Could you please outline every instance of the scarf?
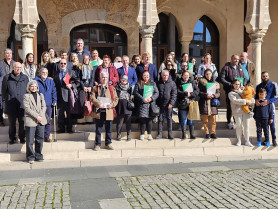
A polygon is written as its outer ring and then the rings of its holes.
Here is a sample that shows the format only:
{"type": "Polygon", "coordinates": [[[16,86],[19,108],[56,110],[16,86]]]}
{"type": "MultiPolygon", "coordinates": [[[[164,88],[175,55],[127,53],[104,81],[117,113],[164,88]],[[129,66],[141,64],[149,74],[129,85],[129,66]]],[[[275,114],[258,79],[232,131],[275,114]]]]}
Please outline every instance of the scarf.
{"type": "Polygon", "coordinates": [[[91,69],[88,64],[84,64],[82,67],[82,79],[87,81],[88,80],[90,79],[91,75],[91,69]]]}
{"type": "Polygon", "coordinates": [[[130,85],[129,83],[125,85],[122,85],[120,82],[118,85],[121,91],[120,92],[119,99],[124,99],[129,100],[130,94],[128,92],[129,86],[130,88],[129,84],[130,85]]]}

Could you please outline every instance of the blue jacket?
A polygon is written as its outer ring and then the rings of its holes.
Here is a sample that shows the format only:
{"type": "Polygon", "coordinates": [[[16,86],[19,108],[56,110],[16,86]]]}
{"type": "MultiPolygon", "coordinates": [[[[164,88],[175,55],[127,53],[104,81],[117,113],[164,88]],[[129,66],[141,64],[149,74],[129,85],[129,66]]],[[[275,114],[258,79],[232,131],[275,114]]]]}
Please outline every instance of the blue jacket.
{"type": "MultiPolygon", "coordinates": [[[[134,68],[129,66],[128,69],[128,83],[133,86],[135,86],[135,83],[136,85],[138,79],[137,78],[136,72],[134,68]]],[[[125,74],[124,70],[125,71],[124,67],[119,68],[116,70],[118,70],[119,78],[123,75],[125,75],[125,74]]]]}
{"type": "Polygon", "coordinates": [[[275,103],[278,99],[278,88],[276,83],[269,81],[267,84],[262,82],[263,83],[258,84],[256,87],[256,94],[255,99],[258,99],[258,95],[259,91],[261,88],[265,88],[267,92],[266,98],[269,102],[270,103],[275,103]]]}
{"type": "MultiPolygon", "coordinates": [[[[155,81],[156,83],[157,79],[157,67],[153,64],[150,63],[149,66],[148,72],[149,70],[151,80],[155,81]]],[[[138,65],[137,64],[136,70],[138,81],[141,80],[141,75],[144,70],[144,64],[142,63],[138,65]]]]}
{"type": "Polygon", "coordinates": [[[37,77],[33,80],[36,80],[38,84],[39,88],[39,93],[42,93],[44,96],[46,104],[46,106],[51,106],[51,104],[57,103],[57,94],[55,84],[53,80],[48,78],[44,81],[39,77],[37,77]]]}
{"type": "Polygon", "coordinates": [[[269,119],[267,120],[274,119],[273,103],[272,105],[271,103],[265,106],[255,106],[254,111],[254,117],[256,120],[265,119],[269,119]]]}

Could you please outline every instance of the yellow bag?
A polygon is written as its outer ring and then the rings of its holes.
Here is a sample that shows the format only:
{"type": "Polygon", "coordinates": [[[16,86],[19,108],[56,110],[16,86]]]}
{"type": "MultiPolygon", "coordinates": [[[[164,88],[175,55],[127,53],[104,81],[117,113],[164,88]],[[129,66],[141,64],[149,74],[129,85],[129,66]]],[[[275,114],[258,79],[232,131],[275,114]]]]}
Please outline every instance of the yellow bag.
{"type": "Polygon", "coordinates": [[[200,120],[200,115],[198,101],[191,101],[189,105],[189,109],[188,118],[190,120],[200,120]]]}

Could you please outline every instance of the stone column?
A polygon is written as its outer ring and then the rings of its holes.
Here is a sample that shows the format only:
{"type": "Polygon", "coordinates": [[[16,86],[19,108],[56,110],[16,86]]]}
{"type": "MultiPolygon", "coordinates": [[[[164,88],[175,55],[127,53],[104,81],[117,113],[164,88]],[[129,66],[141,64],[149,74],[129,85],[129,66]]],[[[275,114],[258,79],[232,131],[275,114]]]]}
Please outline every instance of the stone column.
{"type": "Polygon", "coordinates": [[[181,40],[180,42],[182,46],[182,51],[180,52],[185,53],[189,53],[189,47],[191,40],[190,41],[188,40],[181,40]]]}
{"type": "Polygon", "coordinates": [[[142,39],[142,49],[143,53],[146,52],[148,52],[151,56],[151,60],[150,60],[152,63],[152,55],[153,57],[152,50],[152,41],[153,35],[155,31],[155,26],[144,26],[146,27],[142,27],[140,28],[140,32],[142,39]]]}
{"type": "Polygon", "coordinates": [[[10,35],[6,32],[7,33],[0,31],[0,50],[1,48],[0,53],[0,59],[3,59],[4,57],[4,49],[8,48],[7,47],[7,40],[9,36],[10,35]]]}
{"type": "Polygon", "coordinates": [[[169,17],[169,23],[168,32],[169,42],[168,49],[171,50],[175,51],[176,38],[175,33],[175,27],[176,21],[174,15],[173,16],[170,12],[169,17]]]}
{"type": "Polygon", "coordinates": [[[27,25],[19,25],[20,30],[22,37],[22,50],[23,58],[25,58],[26,54],[29,53],[33,53],[33,42],[34,34],[36,31],[36,27],[35,29],[34,25],[29,24],[27,25]]]}
{"type": "Polygon", "coordinates": [[[265,37],[266,31],[257,31],[259,32],[250,33],[249,36],[251,40],[252,58],[256,68],[255,77],[255,83],[256,85],[260,83],[261,81],[261,48],[263,40],[264,35],[265,37]]]}

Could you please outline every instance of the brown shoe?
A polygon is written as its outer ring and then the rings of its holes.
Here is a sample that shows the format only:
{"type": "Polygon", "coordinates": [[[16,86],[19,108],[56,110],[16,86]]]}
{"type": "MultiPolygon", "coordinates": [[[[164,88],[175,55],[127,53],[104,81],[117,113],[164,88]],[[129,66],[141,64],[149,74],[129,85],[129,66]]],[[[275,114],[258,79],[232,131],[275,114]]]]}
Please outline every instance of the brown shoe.
{"type": "Polygon", "coordinates": [[[5,126],[4,122],[0,122],[0,127],[5,127],[5,126]]]}
{"type": "Polygon", "coordinates": [[[44,142],[51,142],[50,138],[49,137],[45,137],[44,140],[44,142]]]}
{"type": "Polygon", "coordinates": [[[113,146],[110,144],[108,145],[107,146],[106,144],[105,149],[111,150],[114,150],[113,146]]]}

